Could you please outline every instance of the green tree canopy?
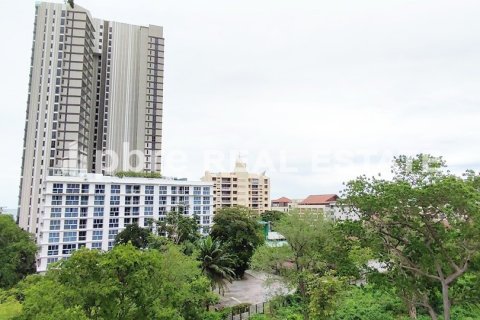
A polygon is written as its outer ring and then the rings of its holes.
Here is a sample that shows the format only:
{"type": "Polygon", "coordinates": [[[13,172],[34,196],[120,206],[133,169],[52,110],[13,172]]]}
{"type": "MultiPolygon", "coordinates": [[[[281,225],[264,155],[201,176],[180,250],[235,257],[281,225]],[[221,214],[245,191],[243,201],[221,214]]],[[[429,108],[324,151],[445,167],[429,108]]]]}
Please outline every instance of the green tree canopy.
{"type": "Polygon", "coordinates": [[[209,281],[202,275],[197,262],[192,258],[183,255],[177,247],[170,245],[163,253],[156,250],[139,250],[130,244],[116,246],[109,252],[83,249],[76,252],[67,260],[62,260],[47,271],[45,276],[32,275],[19,285],[18,290],[23,301],[22,305],[23,309],[22,319],[180,319],[208,319],[209,315],[205,307],[216,300],[211,292],[209,281]]]}
{"type": "Polygon", "coordinates": [[[344,204],[357,213],[365,224],[380,240],[383,246],[384,261],[403,270],[412,283],[418,278],[436,282],[441,289],[444,320],[450,319],[450,310],[451,302],[449,288],[471,268],[473,260],[477,258],[480,247],[480,179],[478,175],[471,171],[460,177],[445,170],[445,162],[440,158],[420,154],[412,158],[402,156],[395,158],[392,169],[393,179],[387,180],[380,177],[371,177],[361,176],[347,184],[343,194],[344,204]]]}
{"type": "Polygon", "coordinates": [[[0,214],[0,288],[9,288],[13,286],[19,281],[29,274],[36,272],[35,261],[35,256],[37,249],[32,235],[18,227],[10,215],[0,214]]]}
{"type": "Polygon", "coordinates": [[[138,224],[130,224],[122,231],[116,236],[115,241],[115,245],[122,244],[126,244],[130,242],[134,247],[141,249],[148,247],[150,237],[152,233],[149,229],[139,227],[138,224]]]}
{"type": "Polygon", "coordinates": [[[235,273],[238,277],[242,277],[249,266],[250,261],[255,249],[264,242],[261,225],[258,222],[259,217],[253,213],[247,208],[241,207],[234,207],[232,208],[223,208],[217,211],[214,217],[214,224],[211,231],[211,235],[213,239],[221,241],[225,246],[225,250],[233,256],[235,273]]]}
{"type": "Polygon", "coordinates": [[[179,211],[172,211],[168,213],[164,221],[158,221],[156,222],[159,233],[165,235],[175,244],[180,244],[185,242],[189,242],[193,243],[197,241],[200,237],[199,230],[199,226],[195,215],[194,217],[190,217],[183,214],[183,209],[181,206],[179,211]]]}

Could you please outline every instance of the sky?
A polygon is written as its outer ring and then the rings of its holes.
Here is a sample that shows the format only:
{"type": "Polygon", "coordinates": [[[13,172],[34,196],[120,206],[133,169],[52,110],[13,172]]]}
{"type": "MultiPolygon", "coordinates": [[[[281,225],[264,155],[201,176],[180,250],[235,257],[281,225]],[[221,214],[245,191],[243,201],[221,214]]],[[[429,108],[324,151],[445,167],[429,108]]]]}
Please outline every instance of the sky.
{"type": "MultiPolygon", "coordinates": [[[[206,171],[230,171],[239,155],[250,171],[265,172],[271,179],[272,197],[303,198],[310,194],[339,193],[343,183],[361,174],[388,174],[392,157],[401,154],[429,153],[443,156],[455,172],[480,168],[480,3],[476,0],[337,0],[245,0],[239,1],[199,0],[76,0],[77,4],[89,9],[94,17],[134,24],[163,26],[165,40],[164,118],[162,174],[198,180],[206,171]]],[[[0,29],[3,45],[0,51],[1,113],[0,121],[1,151],[0,206],[15,208],[17,204],[34,14],[34,0],[18,0],[0,2],[0,29]]]]}

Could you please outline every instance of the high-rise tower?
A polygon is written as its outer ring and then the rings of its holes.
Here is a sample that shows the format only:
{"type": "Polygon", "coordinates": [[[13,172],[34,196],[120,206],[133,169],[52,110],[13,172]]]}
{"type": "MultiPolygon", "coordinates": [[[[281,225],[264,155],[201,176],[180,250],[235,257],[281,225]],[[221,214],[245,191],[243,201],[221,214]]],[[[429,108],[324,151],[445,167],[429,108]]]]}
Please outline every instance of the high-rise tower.
{"type": "Polygon", "coordinates": [[[85,9],[77,5],[73,9],[66,4],[42,3],[36,5],[24,142],[19,200],[19,226],[33,233],[37,233],[45,178],[60,171],[78,171],[111,174],[117,171],[131,170],[160,172],[161,160],[160,156],[162,131],[163,67],[164,42],[162,28],[157,26],[144,27],[96,19],[85,9]]]}

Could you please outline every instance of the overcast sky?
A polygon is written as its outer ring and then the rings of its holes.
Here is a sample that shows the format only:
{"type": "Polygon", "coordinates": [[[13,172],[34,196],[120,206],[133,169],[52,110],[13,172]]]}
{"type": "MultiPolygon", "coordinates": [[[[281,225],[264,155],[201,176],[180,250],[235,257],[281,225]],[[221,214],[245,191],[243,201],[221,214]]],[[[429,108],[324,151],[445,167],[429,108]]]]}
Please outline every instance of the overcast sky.
{"type": "MultiPolygon", "coordinates": [[[[164,127],[164,175],[199,179],[206,170],[230,170],[239,152],[251,170],[266,171],[271,178],[272,197],[303,198],[310,194],[338,193],[343,182],[363,173],[388,172],[392,155],[426,152],[444,156],[457,172],[470,168],[480,170],[480,2],[463,0],[376,0],[327,1],[279,0],[206,1],[190,0],[137,0],[133,1],[77,0],[76,3],[88,9],[94,17],[140,25],[156,24],[164,26],[165,40],[164,127]],[[212,158],[223,156],[215,164],[212,158]]],[[[1,111],[0,206],[15,207],[17,202],[34,14],[34,0],[15,0],[1,3],[1,111]]]]}

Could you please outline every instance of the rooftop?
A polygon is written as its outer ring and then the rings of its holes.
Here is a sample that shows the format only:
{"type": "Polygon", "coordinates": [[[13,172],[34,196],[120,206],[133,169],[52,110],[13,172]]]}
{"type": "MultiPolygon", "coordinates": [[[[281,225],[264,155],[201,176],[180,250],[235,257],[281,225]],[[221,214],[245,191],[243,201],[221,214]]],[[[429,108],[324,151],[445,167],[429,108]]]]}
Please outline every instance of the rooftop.
{"type": "Polygon", "coordinates": [[[328,204],[332,202],[335,202],[338,198],[339,197],[335,194],[327,194],[323,195],[310,195],[305,199],[298,204],[303,205],[319,205],[328,204]]]}

